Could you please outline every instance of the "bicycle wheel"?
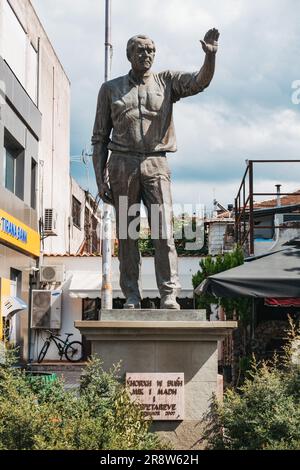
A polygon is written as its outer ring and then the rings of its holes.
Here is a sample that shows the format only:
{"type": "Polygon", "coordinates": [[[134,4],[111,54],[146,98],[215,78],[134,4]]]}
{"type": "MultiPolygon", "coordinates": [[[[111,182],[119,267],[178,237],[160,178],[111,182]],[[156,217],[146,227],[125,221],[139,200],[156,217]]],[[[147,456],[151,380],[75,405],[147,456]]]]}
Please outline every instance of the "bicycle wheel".
{"type": "Polygon", "coordinates": [[[82,360],[83,356],[83,347],[82,343],[78,341],[73,341],[75,342],[70,342],[65,351],[65,355],[68,361],[73,362],[78,362],[82,360]]]}
{"type": "Polygon", "coordinates": [[[45,342],[38,356],[38,363],[42,362],[47,352],[50,345],[50,341],[45,341],[45,342]]]}

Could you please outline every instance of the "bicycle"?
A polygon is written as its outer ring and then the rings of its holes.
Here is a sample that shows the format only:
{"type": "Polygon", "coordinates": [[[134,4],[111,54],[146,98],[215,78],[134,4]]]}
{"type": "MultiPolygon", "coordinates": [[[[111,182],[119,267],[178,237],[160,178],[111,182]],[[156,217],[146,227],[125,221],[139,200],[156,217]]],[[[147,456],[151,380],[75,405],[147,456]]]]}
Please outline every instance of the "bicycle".
{"type": "Polygon", "coordinates": [[[51,342],[54,342],[59,352],[60,361],[64,355],[68,361],[73,362],[80,362],[83,357],[83,346],[81,342],[77,341],[69,342],[69,337],[74,335],[70,333],[65,333],[67,337],[64,342],[60,337],[61,335],[57,334],[57,335],[53,334],[51,330],[46,330],[49,334],[45,341],[43,346],[38,356],[38,363],[42,362],[45,357],[50,346],[51,342]]]}

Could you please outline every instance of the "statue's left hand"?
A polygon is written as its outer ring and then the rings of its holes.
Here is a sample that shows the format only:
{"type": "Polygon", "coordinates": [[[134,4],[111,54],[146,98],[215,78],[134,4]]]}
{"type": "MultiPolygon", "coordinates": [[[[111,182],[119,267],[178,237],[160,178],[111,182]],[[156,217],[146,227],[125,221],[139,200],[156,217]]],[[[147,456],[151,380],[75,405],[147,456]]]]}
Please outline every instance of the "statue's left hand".
{"type": "Polygon", "coordinates": [[[218,49],[218,41],[220,34],[218,30],[214,28],[209,30],[206,34],[204,38],[204,40],[200,40],[203,50],[206,54],[212,53],[216,53],[218,49]]]}

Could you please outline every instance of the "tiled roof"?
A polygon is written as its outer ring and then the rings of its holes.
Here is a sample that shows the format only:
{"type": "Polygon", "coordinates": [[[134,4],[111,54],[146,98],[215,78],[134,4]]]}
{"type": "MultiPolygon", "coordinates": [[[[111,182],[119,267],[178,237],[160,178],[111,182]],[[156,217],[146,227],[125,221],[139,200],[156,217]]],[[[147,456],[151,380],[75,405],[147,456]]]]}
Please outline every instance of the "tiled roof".
{"type": "Polygon", "coordinates": [[[221,220],[224,219],[232,219],[233,215],[232,217],[232,212],[226,211],[224,212],[223,212],[217,215],[217,219],[221,220]]]}
{"type": "MultiPolygon", "coordinates": [[[[280,198],[281,204],[281,206],[285,206],[297,204],[300,204],[300,190],[299,190],[288,196],[283,196],[280,198]]],[[[277,205],[277,199],[272,199],[268,200],[254,203],[254,208],[268,208],[276,207],[277,205]]]]}
{"type": "Polygon", "coordinates": [[[88,257],[99,257],[102,255],[98,254],[93,254],[87,253],[79,254],[61,253],[54,253],[52,254],[44,254],[44,257],[73,257],[75,258],[79,257],[83,258],[88,257]]]}

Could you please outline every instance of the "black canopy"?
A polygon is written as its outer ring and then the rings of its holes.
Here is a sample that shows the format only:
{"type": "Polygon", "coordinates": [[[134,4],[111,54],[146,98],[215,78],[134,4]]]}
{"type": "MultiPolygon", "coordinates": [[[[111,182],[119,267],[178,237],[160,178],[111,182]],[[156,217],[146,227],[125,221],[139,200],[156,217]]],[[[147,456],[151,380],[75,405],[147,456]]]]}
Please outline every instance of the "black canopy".
{"type": "Polygon", "coordinates": [[[211,276],[195,289],[195,294],[211,294],[217,297],[236,297],[247,296],[259,298],[266,298],[268,297],[279,298],[300,297],[300,242],[297,240],[281,246],[280,250],[272,252],[259,258],[247,260],[245,264],[218,274],[211,276]]]}

